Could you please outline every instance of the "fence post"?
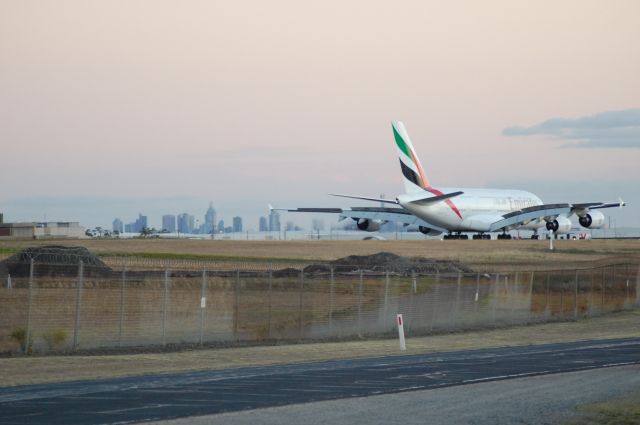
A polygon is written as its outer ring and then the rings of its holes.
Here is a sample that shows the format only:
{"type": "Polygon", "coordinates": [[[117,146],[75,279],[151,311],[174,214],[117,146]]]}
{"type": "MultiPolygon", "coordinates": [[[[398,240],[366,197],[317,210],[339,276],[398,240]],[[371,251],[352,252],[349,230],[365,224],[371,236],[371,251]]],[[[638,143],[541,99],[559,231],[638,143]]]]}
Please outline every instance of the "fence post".
{"type": "Polygon", "coordinates": [[[303,268],[300,272],[299,287],[299,310],[298,314],[299,318],[299,339],[301,340],[303,337],[303,316],[302,318],[303,312],[303,291],[304,275],[304,271],[303,268]]]}
{"type": "Polygon", "coordinates": [[[330,292],[329,315],[329,336],[333,337],[333,314],[335,298],[335,280],[334,269],[332,266],[330,269],[330,292]]]}
{"type": "Polygon", "coordinates": [[[593,271],[591,271],[590,276],[590,287],[588,299],[588,305],[587,314],[590,318],[592,315],[592,313],[594,309],[593,303],[594,289],[594,275],[593,271]]]}
{"type": "Polygon", "coordinates": [[[240,280],[240,271],[236,270],[235,288],[234,293],[234,302],[233,311],[234,315],[233,322],[233,334],[236,341],[238,340],[238,330],[239,308],[239,302],[240,280]]]}
{"type": "Polygon", "coordinates": [[[551,272],[547,271],[546,287],[545,306],[545,316],[547,313],[552,316],[552,313],[549,304],[549,299],[550,293],[549,295],[550,287],[550,278],[551,272]]]}
{"type": "Polygon", "coordinates": [[[388,300],[389,276],[389,270],[387,269],[385,273],[385,282],[384,293],[383,316],[383,332],[386,332],[388,323],[388,300]]]}
{"type": "Polygon", "coordinates": [[[630,296],[630,287],[629,276],[630,278],[629,269],[629,264],[625,264],[625,269],[624,278],[626,282],[626,293],[624,306],[625,308],[629,308],[630,296]]]}
{"type": "Polygon", "coordinates": [[[463,272],[459,271],[457,280],[456,299],[454,309],[453,325],[454,329],[457,325],[459,313],[460,292],[461,290],[462,273],[463,272]]]}
{"type": "Polygon", "coordinates": [[[530,321],[534,318],[532,318],[533,297],[533,288],[535,272],[531,271],[530,279],[529,284],[529,308],[527,313],[528,317],[528,321],[530,321]]]}
{"type": "Polygon", "coordinates": [[[267,339],[271,339],[271,324],[272,316],[271,318],[272,312],[272,296],[273,276],[273,272],[271,268],[269,269],[268,284],[268,303],[267,326],[267,339]]]}
{"type": "Polygon", "coordinates": [[[561,283],[560,306],[560,310],[561,316],[563,318],[565,317],[564,306],[564,293],[565,283],[563,280],[561,283]]]}
{"type": "Polygon", "coordinates": [[[357,328],[358,338],[362,338],[361,322],[362,308],[363,283],[363,272],[364,271],[360,270],[359,278],[358,301],[358,309],[357,328]]]}
{"type": "Polygon", "coordinates": [[[493,286],[493,292],[492,290],[493,295],[492,298],[492,323],[495,327],[496,321],[496,306],[497,302],[499,285],[500,279],[500,273],[496,274],[495,283],[491,286],[493,286]]]}
{"type": "Polygon", "coordinates": [[[411,271],[411,281],[409,291],[409,310],[407,315],[408,319],[403,316],[404,325],[406,325],[405,328],[408,332],[413,330],[414,320],[415,322],[414,305],[414,293],[413,289],[414,285],[413,284],[416,280],[415,271],[411,271]]]}
{"type": "Polygon", "coordinates": [[[12,289],[12,283],[11,276],[9,273],[7,276],[7,287],[8,289],[12,289]]]}
{"type": "Polygon", "coordinates": [[[533,288],[535,277],[535,273],[536,272],[532,271],[530,273],[529,290],[529,294],[531,298],[533,294],[533,288]]]}
{"type": "Polygon", "coordinates": [[[477,272],[476,279],[476,283],[475,302],[475,312],[479,311],[478,310],[479,298],[479,290],[480,278],[480,274],[481,273],[477,272]]]}
{"type": "MultiPolygon", "coordinates": [[[[433,296],[432,311],[432,315],[430,323],[430,331],[432,331],[437,318],[437,314],[439,298],[440,280],[440,274],[438,269],[436,275],[436,282],[435,286],[434,291],[432,291],[433,296]]],[[[413,298],[411,303],[412,309],[412,325],[413,323],[413,298]]]]}
{"type": "Polygon", "coordinates": [[[207,272],[206,267],[202,273],[201,297],[200,302],[200,328],[199,343],[201,347],[203,345],[204,331],[204,323],[206,304],[206,294],[207,276],[207,272]]]}
{"type": "Polygon", "coordinates": [[[604,266],[602,269],[602,282],[601,301],[601,312],[604,312],[605,308],[605,301],[606,283],[606,279],[605,275],[606,273],[606,269],[604,266]]]}
{"type": "Polygon", "coordinates": [[[169,270],[167,269],[165,270],[164,287],[163,308],[162,313],[162,345],[165,346],[166,344],[166,323],[167,309],[168,299],[169,277],[169,270]]]}
{"type": "Polygon", "coordinates": [[[575,282],[574,303],[574,319],[577,319],[578,315],[578,292],[579,276],[578,271],[576,268],[575,275],[575,282]]]}
{"type": "Polygon", "coordinates": [[[638,269],[636,277],[636,303],[635,301],[636,306],[640,306],[640,266],[638,266],[638,269]]]}
{"type": "Polygon", "coordinates": [[[32,307],[33,291],[34,269],[34,261],[31,257],[30,262],[29,283],[28,292],[27,320],[24,348],[25,354],[29,354],[31,347],[31,323],[32,307]]]}
{"type": "Polygon", "coordinates": [[[78,347],[79,334],[80,320],[81,300],[84,272],[84,265],[81,259],[79,263],[78,274],[78,278],[76,292],[75,318],[74,334],[73,341],[73,350],[76,350],[78,347]]]}
{"type": "Polygon", "coordinates": [[[125,295],[126,275],[126,265],[122,272],[120,294],[119,322],[118,343],[118,347],[122,347],[123,324],[124,318],[125,295]]]}

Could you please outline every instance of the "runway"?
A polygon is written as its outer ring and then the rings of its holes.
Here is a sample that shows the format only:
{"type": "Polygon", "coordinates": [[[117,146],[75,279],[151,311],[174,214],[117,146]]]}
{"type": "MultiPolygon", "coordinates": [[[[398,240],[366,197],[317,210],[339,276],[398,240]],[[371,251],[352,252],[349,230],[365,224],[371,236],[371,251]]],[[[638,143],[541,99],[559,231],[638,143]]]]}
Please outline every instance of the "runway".
{"type": "Polygon", "coordinates": [[[52,423],[85,424],[126,423],[189,417],[313,402],[417,391],[542,375],[636,364],[640,364],[640,338],[629,339],[590,341],[522,347],[489,349],[470,351],[318,362],[313,363],[219,370],[102,380],[0,388],[0,424],[47,424],[52,423]]]}

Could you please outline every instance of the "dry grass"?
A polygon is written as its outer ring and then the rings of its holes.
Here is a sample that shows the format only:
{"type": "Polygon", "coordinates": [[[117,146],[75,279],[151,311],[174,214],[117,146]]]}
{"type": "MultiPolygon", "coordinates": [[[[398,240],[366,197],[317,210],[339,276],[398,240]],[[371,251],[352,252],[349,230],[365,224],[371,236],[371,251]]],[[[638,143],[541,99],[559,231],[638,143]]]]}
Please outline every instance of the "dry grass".
{"type": "Polygon", "coordinates": [[[161,259],[198,259],[231,262],[257,262],[264,263],[275,262],[332,260],[350,255],[368,255],[384,251],[401,255],[460,261],[480,270],[532,269],[589,266],[612,257],[634,257],[637,262],[640,258],[640,240],[557,240],[555,253],[548,251],[548,241],[515,240],[507,241],[448,241],[432,240],[410,241],[271,241],[127,239],[123,240],[69,240],[47,241],[0,241],[0,252],[5,255],[28,246],[53,244],[68,245],[81,245],[101,256],[135,255],[161,259]]]}
{"type": "MultiPolygon", "coordinates": [[[[0,359],[0,374],[3,378],[1,385],[6,386],[86,379],[92,379],[175,372],[261,365],[290,363],[399,354],[397,340],[372,340],[351,342],[217,349],[206,349],[173,353],[100,356],[26,357],[0,359]]],[[[640,311],[630,311],[574,322],[556,323],[483,331],[414,338],[407,339],[407,354],[411,354],[509,346],[629,337],[640,337],[640,311]]]]}
{"type": "Polygon", "coordinates": [[[640,393],[636,393],[625,395],[624,397],[611,399],[588,404],[579,407],[578,411],[582,414],[577,418],[572,419],[566,422],[567,425],[635,425],[640,424],[640,393]]]}

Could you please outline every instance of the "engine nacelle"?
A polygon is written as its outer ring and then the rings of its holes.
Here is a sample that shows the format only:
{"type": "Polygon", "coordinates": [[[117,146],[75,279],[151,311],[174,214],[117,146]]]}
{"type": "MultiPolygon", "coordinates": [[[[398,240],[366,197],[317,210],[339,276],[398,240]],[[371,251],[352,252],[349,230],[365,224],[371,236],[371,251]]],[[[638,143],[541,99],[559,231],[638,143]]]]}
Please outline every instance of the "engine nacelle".
{"type": "Polygon", "coordinates": [[[382,222],[378,220],[362,219],[358,219],[357,222],[357,226],[359,230],[370,232],[378,231],[380,228],[382,224],[382,222]]]}
{"type": "Polygon", "coordinates": [[[565,234],[570,233],[572,226],[571,220],[563,216],[559,216],[553,221],[545,223],[547,230],[553,230],[557,234],[565,234]]]}
{"type": "Polygon", "coordinates": [[[579,217],[579,221],[580,225],[586,228],[601,228],[605,222],[605,218],[603,214],[599,211],[591,211],[588,213],[581,217],[579,217]]]}
{"type": "Polygon", "coordinates": [[[419,226],[419,231],[424,234],[427,235],[435,236],[440,234],[443,232],[427,227],[423,226],[419,226]]]}

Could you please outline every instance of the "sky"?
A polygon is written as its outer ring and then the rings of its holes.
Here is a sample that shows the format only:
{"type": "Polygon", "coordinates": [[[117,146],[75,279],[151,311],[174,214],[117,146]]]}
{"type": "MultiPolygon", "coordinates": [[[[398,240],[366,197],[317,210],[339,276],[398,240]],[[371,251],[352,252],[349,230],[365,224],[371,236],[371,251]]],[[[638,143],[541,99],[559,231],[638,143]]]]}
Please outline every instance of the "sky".
{"type": "MultiPolygon", "coordinates": [[[[609,211],[620,226],[636,226],[640,204],[640,1],[598,1],[333,1],[311,2],[289,1],[16,1],[0,0],[0,210],[8,221],[80,221],[85,227],[109,227],[116,216],[129,223],[141,212],[149,217],[150,225],[160,226],[162,214],[187,212],[202,220],[210,201],[228,224],[234,215],[244,216],[246,229],[257,228],[258,216],[268,214],[267,204],[284,207],[356,205],[327,193],[395,197],[403,186],[389,121],[403,120],[433,187],[513,187],[533,191],[546,202],[628,201],[627,209],[609,211]]],[[[310,218],[288,215],[282,219],[307,224],[310,218]]]]}

